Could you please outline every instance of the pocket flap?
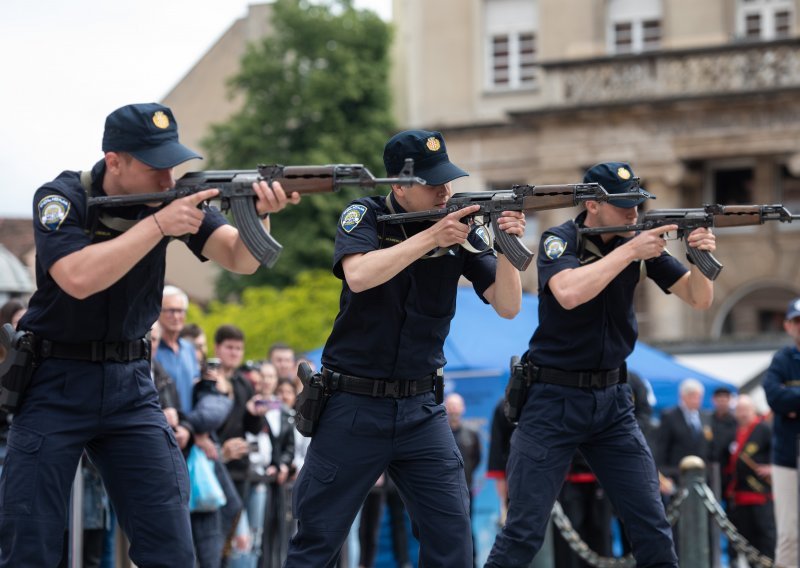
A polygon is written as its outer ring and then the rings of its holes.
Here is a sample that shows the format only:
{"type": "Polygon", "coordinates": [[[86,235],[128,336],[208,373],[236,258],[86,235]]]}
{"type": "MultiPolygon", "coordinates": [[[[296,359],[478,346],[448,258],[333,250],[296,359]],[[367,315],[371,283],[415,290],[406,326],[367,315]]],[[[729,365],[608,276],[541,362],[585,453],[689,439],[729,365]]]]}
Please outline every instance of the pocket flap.
{"type": "Polygon", "coordinates": [[[338,471],[338,466],[318,454],[315,455],[313,460],[307,461],[305,462],[304,467],[310,467],[310,473],[319,481],[323,483],[331,483],[335,478],[338,471]]]}
{"type": "Polygon", "coordinates": [[[8,446],[20,451],[27,453],[33,453],[39,450],[42,444],[44,436],[34,431],[21,427],[16,427],[12,426],[10,429],[7,442],[8,446]]]}

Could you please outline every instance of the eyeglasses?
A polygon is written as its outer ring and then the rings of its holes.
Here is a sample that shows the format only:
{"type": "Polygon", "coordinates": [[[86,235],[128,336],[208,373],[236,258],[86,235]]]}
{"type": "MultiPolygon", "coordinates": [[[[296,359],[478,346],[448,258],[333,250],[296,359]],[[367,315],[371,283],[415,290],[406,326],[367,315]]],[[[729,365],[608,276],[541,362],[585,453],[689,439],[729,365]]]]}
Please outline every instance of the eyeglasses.
{"type": "Polygon", "coordinates": [[[161,312],[168,315],[182,315],[186,313],[186,309],[180,308],[163,308],[162,307],[161,312]]]}

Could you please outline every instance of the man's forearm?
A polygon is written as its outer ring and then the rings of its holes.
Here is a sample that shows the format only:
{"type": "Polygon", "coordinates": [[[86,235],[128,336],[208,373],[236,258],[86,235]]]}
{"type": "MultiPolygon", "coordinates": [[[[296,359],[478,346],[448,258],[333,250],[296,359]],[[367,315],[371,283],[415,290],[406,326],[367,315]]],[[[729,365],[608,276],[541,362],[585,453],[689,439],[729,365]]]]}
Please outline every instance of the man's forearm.
{"type": "Polygon", "coordinates": [[[496,276],[494,284],[484,293],[485,297],[501,317],[510,319],[516,316],[519,312],[521,308],[521,303],[522,291],[520,273],[503,254],[499,254],[498,258],[496,276]]]}
{"type": "Polygon", "coordinates": [[[50,269],[50,273],[58,285],[69,295],[79,299],[83,299],[112,286],[126,274],[160,242],[163,236],[154,219],[148,217],[143,219],[126,232],[108,241],[91,244],[58,260],[50,269]]]}
{"type": "Polygon", "coordinates": [[[385,249],[374,250],[363,254],[351,255],[342,260],[342,266],[348,286],[352,291],[358,293],[376,287],[389,281],[406,268],[436,246],[434,240],[428,232],[422,232],[396,245],[385,249]]]}

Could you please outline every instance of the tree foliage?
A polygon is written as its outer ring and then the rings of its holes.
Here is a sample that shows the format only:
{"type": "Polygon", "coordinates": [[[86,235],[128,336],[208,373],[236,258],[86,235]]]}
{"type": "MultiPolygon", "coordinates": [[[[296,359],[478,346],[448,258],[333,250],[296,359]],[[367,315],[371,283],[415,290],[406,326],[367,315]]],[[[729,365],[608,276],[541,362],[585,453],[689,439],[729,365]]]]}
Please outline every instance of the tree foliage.
{"type": "MultiPolygon", "coordinates": [[[[373,12],[354,9],[350,0],[333,0],[313,4],[300,0],[277,0],[272,6],[272,32],[261,42],[251,45],[241,62],[240,72],[231,80],[232,94],[242,95],[244,106],[226,123],[213,126],[210,134],[203,142],[213,168],[251,168],[260,163],[279,163],[287,165],[349,163],[364,163],[375,175],[384,175],[381,157],[383,145],[392,131],[388,77],[391,28],[373,12]]],[[[219,298],[238,295],[247,287],[265,284],[284,286],[294,281],[297,274],[309,268],[330,269],[337,221],[341,210],[359,192],[350,190],[337,195],[305,196],[299,206],[291,206],[271,218],[271,233],[285,247],[278,262],[271,270],[260,269],[255,275],[246,277],[224,273],[217,285],[219,298]]]]}
{"type": "Polygon", "coordinates": [[[205,310],[191,303],[186,321],[198,324],[206,333],[210,347],[216,329],[223,324],[233,324],[242,329],[245,335],[246,359],[264,359],[270,345],[276,342],[285,342],[300,352],[320,347],[327,338],[338,310],[338,300],[342,283],[328,271],[318,270],[299,273],[296,284],[281,290],[268,286],[249,288],[243,291],[240,301],[233,303],[214,301],[205,310]]]}

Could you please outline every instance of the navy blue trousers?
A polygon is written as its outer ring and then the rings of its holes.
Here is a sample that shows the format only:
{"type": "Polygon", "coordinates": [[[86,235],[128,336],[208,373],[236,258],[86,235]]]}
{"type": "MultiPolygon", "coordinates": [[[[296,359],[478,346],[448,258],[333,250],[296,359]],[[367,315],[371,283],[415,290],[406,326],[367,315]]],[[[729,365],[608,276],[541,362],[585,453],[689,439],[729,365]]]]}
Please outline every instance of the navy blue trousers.
{"type": "Polygon", "coordinates": [[[671,532],[660,496],[656,465],[634,416],[631,389],[625,384],[599,389],[583,389],[536,383],[531,386],[517,429],[512,436],[507,471],[509,507],[505,526],[497,537],[485,567],[510,568],[527,568],[542,544],[552,508],[567,473],[574,452],[578,450],[583,454],[622,519],[638,567],[678,567],[671,532]]]}
{"type": "Polygon", "coordinates": [[[161,410],[147,361],[94,363],[46,358],[36,371],[19,413],[14,418],[9,434],[6,461],[0,479],[0,567],[54,567],[60,562],[71,487],[81,453],[85,448],[100,473],[120,523],[131,543],[130,557],[139,567],[193,567],[194,559],[188,505],[189,484],[185,462],[161,410]]]}
{"type": "Polygon", "coordinates": [[[333,567],[358,511],[378,477],[387,469],[395,483],[413,521],[419,529],[420,550],[419,567],[472,567],[472,544],[468,494],[462,458],[447,421],[443,405],[435,403],[433,392],[402,399],[375,398],[338,392],[330,398],[309,449],[293,492],[293,512],[298,521],[298,531],[290,542],[285,568],[333,567]]]}

